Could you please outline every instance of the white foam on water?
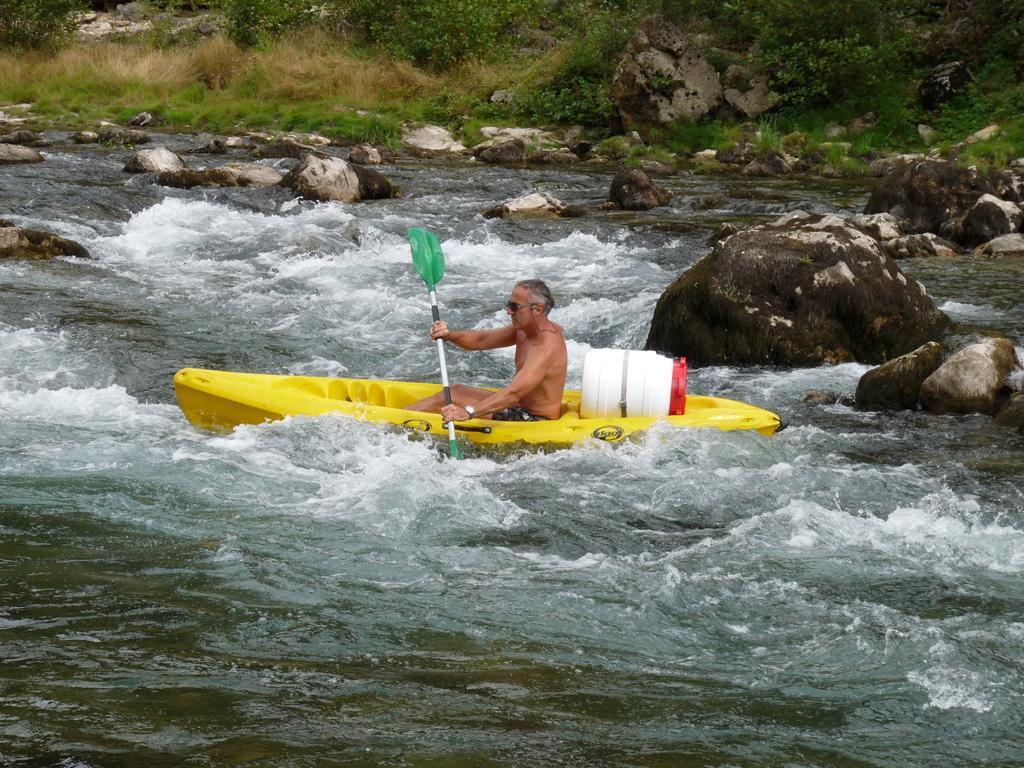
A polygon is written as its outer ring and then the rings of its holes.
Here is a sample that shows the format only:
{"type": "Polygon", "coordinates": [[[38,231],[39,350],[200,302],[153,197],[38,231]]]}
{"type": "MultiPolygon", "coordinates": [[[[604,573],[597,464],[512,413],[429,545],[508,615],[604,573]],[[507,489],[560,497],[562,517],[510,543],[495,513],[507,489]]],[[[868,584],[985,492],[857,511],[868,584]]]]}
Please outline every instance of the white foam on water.
{"type": "Polygon", "coordinates": [[[34,422],[50,426],[59,425],[81,427],[92,430],[110,430],[129,433],[139,429],[165,428],[180,418],[180,412],[175,406],[156,404],[141,404],[118,384],[106,387],[77,389],[66,387],[58,389],[42,389],[30,392],[16,391],[0,391],[0,406],[7,419],[29,423],[34,422]]]}
{"type": "Polygon", "coordinates": [[[8,390],[31,391],[41,388],[59,388],[89,384],[109,385],[113,383],[113,372],[99,354],[74,349],[64,332],[53,332],[30,328],[17,328],[0,322],[0,391],[8,390]]]}
{"type": "Polygon", "coordinates": [[[979,305],[948,300],[940,305],[939,309],[951,317],[954,321],[965,322],[994,321],[1006,321],[1006,313],[988,305],[979,305]]]}
{"type": "Polygon", "coordinates": [[[907,680],[924,688],[928,695],[928,701],[924,708],[933,708],[941,710],[966,709],[981,713],[990,712],[994,706],[993,690],[1000,687],[978,672],[946,665],[938,665],[922,670],[915,670],[907,673],[907,680]]]}
{"type": "Polygon", "coordinates": [[[980,504],[972,498],[960,498],[951,491],[945,490],[924,496],[915,507],[896,507],[884,518],[869,514],[853,514],[838,508],[830,509],[813,502],[796,500],[776,511],[761,514],[734,526],[730,535],[757,549],[813,549],[818,556],[830,551],[841,552],[849,558],[856,549],[884,553],[895,565],[904,560],[914,562],[914,567],[953,579],[976,570],[1000,574],[1018,574],[1024,572],[1024,530],[999,522],[984,522],[980,504]]]}

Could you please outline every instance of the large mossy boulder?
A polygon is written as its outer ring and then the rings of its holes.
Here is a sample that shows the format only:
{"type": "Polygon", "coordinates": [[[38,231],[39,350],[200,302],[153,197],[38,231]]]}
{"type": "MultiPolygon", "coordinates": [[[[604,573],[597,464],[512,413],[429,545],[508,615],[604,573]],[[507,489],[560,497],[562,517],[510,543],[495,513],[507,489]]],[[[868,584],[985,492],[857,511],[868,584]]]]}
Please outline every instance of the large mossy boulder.
{"type": "Polygon", "coordinates": [[[717,243],[712,251],[667,288],[657,303],[645,347],[686,357],[694,364],[765,364],[800,366],[854,361],[879,364],[937,339],[950,322],[919,283],[906,277],[895,261],[884,254],[877,241],[837,217],[794,212],[769,225],[742,231],[717,243]]]}
{"type": "Polygon", "coordinates": [[[942,362],[943,350],[941,343],[930,342],[907,354],[898,357],[870,370],[862,376],[858,383],[855,396],[855,407],[859,410],[885,411],[898,410],[912,410],[918,408],[920,389],[925,379],[938,369],[942,362]]]}
{"type": "Polygon", "coordinates": [[[1010,340],[1003,338],[990,338],[963,348],[951,356],[923,382],[920,394],[921,405],[926,410],[937,413],[974,413],[995,414],[1006,402],[1012,391],[1008,383],[1009,375],[1021,367],[1014,345],[1010,340]]]}
{"type": "Polygon", "coordinates": [[[11,222],[0,219],[0,259],[46,260],[65,255],[87,258],[91,256],[86,249],[78,243],[47,232],[19,227],[11,222]]]}

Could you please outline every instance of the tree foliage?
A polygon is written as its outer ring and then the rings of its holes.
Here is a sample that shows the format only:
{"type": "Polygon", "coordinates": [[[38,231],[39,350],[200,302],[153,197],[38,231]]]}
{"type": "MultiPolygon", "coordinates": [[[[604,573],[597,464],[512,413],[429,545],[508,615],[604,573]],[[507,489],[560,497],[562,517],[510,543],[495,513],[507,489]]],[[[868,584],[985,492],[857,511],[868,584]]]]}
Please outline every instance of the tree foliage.
{"type": "Polygon", "coordinates": [[[84,10],[84,0],[0,0],[0,47],[21,48],[37,48],[50,47],[57,44],[75,28],[75,14],[84,10]]]}

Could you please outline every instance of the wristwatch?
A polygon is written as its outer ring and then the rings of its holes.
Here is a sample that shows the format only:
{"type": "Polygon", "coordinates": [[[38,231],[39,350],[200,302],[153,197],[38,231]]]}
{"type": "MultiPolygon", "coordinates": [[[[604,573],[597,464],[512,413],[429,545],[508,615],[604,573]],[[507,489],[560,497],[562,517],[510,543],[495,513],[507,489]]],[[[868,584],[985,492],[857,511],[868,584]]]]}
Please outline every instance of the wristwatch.
{"type": "Polygon", "coordinates": [[[464,407],[470,419],[474,417],[476,410],[473,405],[468,405],[464,407]]]}

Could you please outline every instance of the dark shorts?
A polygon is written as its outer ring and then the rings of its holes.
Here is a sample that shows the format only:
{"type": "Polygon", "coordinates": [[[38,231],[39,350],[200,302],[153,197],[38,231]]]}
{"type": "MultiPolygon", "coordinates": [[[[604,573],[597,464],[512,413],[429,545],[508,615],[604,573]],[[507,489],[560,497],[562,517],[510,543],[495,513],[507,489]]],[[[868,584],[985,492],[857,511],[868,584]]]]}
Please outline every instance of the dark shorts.
{"type": "Polygon", "coordinates": [[[534,415],[524,408],[516,406],[513,406],[494,413],[489,417],[493,420],[505,421],[522,422],[538,421],[547,420],[546,417],[534,415]]]}

